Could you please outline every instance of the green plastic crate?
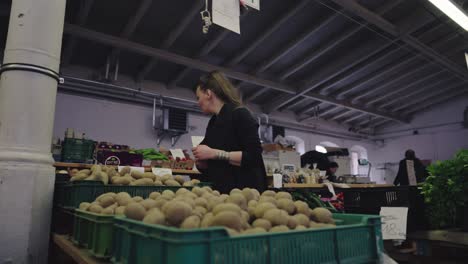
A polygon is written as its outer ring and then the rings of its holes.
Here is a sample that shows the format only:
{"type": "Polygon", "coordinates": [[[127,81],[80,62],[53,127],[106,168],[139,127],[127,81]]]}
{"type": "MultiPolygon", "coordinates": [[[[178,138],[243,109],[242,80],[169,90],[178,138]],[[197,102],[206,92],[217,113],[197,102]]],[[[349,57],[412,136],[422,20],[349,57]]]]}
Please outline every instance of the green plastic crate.
{"type": "Polygon", "coordinates": [[[100,258],[110,258],[112,253],[113,233],[113,225],[114,215],[105,215],[97,214],[80,210],[75,210],[75,215],[73,232],[71,240],[77,245],[86,248],[94,256],[100,258]]]}
{"type": "Polygon", "coordinates": [[[74,162],[79,163],[84,162],[93,158],[93,154],[95,146],[95,142],[91,140],[84,139],[80,139],[66,138],[62,144],[62,152],[61,157],[63,162],[74,162]]]}
{"type": "Polygon", "coordinates": [[[209,228],[193,230],[183,230],[171,227],[151,225],[117,216],[114,220],[114,242],[112,262],[116,264],[127,264],[168,263],[172,264],[199,263],[260,264],[264,263],[275,264],[289,263],[294,264],[335,263],[378,263],[381,259],[383,247],[380,216],[341,214],[334,214],[334,218],[338,219],[338,226],[334,228],[328,228],[299,231],[294,231],[229,237],[225,229],[221,228],[209,228]]]}

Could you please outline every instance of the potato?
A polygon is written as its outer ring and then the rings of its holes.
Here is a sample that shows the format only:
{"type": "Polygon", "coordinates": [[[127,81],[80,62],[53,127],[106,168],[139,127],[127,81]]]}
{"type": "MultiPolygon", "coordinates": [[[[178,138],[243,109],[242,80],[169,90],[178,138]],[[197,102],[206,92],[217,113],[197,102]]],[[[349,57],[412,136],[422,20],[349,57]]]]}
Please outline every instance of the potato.
{"type": "Polygon", "coordinates": [[[154,183],[152,179],[148,178],[143,178],[136,180],[130,183],[130,185],[135,186],[149,186],[154,185],[154,183]]]}
{"type": "Polygon", "coordinates": [[[236,204],[242,209],[246,210],[247,208],[247,202],[243,194],[241,193],[235,193],[233,194],[232,194],[227,198],[225,202],[227,203],[231,203],[236,204]]]}
{"type": "Polygon", "coordinates": [[[310,217],[311,213],[308,204],[302,201],[295,201],[294,204],[296,207],[296,212],[302,214],[307,215],[305,216],[310,217]]]}
{"type": "Polygon", "coordinates": [[[100,213],[107,215],[114,215],[115,209],[115,207],[111,206],[108,207],[101,211],[103,212],[100,213]]]}
{"type": "Polygon", "coordinates": [[[247,212],[249,213],[250,219],[254,219],[256,218],[255,215],[255,208],[257,207],[248,207],[247,212]]]}
{"type": "Polygon", "coordinates": [[[295,229],[296,230],[305,230],[308,228],[302,225],[297,225],[295,229]]]}
{"type": "Polygon", "coordinates": [[[155,180],[154,183],[155,186],[163,186],[164,185],[162,181],[158,180],[155,180]]]}
{"type": "Polygon", "coordinates": [[[144,200],[141,196],[135,196],[131,198],[133,199],[132,200],[136,202],[140,202],[144,200]]]}
{"type": "Polygon", "coordinates": [[[167,186],[181,186],[179,182],[175,181],[176,180],[168,179],[170,180],[167,180],[163,183],[167,186]]]}
{"type": "Polygon", "coordinates": [[[81,169],[83,170],[79,170],[78,173],[81,174],[90,175],[91,171],[92,170],[86,169],[81,169]]]}
{"type": "Polygon", "coordinates": [[[182,186],[187,187],[191,187],[195,185],[190,181],[187,181],[183,183],[182,186]]]}
{"type": "Polygon", "coordinates": [[[240,216],[241,214],[241,209],[238,205],[231,203],[223,203],[215,206],[212,211],[215,216],[220,213],[226,211],[230,211],[240,216]]]}
{"type": "Polygon", "coordinates": [[[289,216],[287,212],[283,210],[274,208],[275,209],[270,209],[265,212],[262,218],[269,220],[272,224],[273,226],[282,225],[286,225],[288,224],[289,216]]]}
{"type": "Polygon", "coordinates": [[[158,198],[154,201],[156,202],[155,205],[156,208],[161,208],[169,201],[161,197],[158,198]]]}
{"type": "Polygon", "coordinates": [[[215,190],[214,190],[212,194],[212,195],[220,197],[219,196],[221,195],[219,191],[215,190]]]}
{"type": "Polygon", "coordinates": [[[309,226],[309,228],[313,229],[324,228],[331,227],[327,224],[323,223],[319,223],[312,221],[310,221],[309,226]]]}
{"type": "Polygon", "coordinates": [[[296,228],[298,224],[297,219],[291,216],[289,216],[287,226],[289,227],[287,228],[294,229],[296,228]]]}
{"type": "Polygon", "coordinates": [[[212,188],[208,186],[206,186],[202,187],[203,190],[207,192],[212,193],[213,192],[212,188]]]}
{"type": "Polygon", "coordinates": [[[152,199],[149,198],[144,200],[140,202],[139,203],[147,210],[151,209],[155,207],[156,207],[156,201],[152,199]]]}
{"type": "Polygon", "coordinates": [[[114,198],[116,197],[116,193],[112,192],[108,192],[103,194],[102,194],[98,196],[95,200],[98,201],[100,201],[102,198],[106,196],[110,196],[114,198]]]}
{"type": "Polygon", "coordinates": [[[96,172],[95,179],[95,180],[100,181],[102,181],[104,185],[107,185],[109,182],[109,177],[107,173],[102,171],[97,173],[96,172]]]}
{"type": "Polygon", "coordinates": [[[124,192],[119,192],[115,197],[116,202],[121,206],[125,206],[131,202],[133,201],[131,197],[128,193],[124,192]]]}
{"type": "Polygon", "coordinates": [[[175,193],[171,190],[165,190],[163,191],[161,196],[167,199],[167,200],[171,200],[171,199],[175,198],[175,193]]]}
{"type": "Polygon", "coordinates": [[[188,193],[185,193],[181,196],[184,197],[189,198],[193,200],[194,200],[199,197],[195,194],[191,192],[186,192],[188,193]]]}
{"type": "Polygon", "coordinates": [[[259,218],[260,219],[256,219],[252,224],[253,227],[255,228],[259,227],[264,229],[268,231],[269,230],[271,229],[272,225],[270,221],[265,219],[259,218]]]}
{"type": "Polygon", "coordinates": [[[192,208],[187,203],[179,201],[170,201],[165,204],[163,208],[163,212],[165,213],[167,220],[169,223],[175,226],[179,226],[185,219],[186,218],[192,214],[192,208]]]}
{"type": "Polygon", "coordinates": [[[147,212],[142,221],[147,224],[153,224],[164,225],[166,222],[166,218],[164,214],[158,209],[157,208],[153,208],[147,212]]]}
{"type": "Polygon", "coordinates": [[[231,190],[229,194],[230,195],[237,193],[242,194],[242,191],[240,189],[236,188],[235,188],[231,190]]]}
{"type": "Polygon", "coordinates": [[[119,206],[114,210],[114,214],[117,215],[124,215],[124,212],[126,207],[124,206],[119,206]]]}
{"type": "Polygon", "coordinates": [[[242,218],[241,220],[240,214],[232,211],[223,211],[221,212],[220,212],[214,216],[212,221],[211,226],[223,226],[239,231],[241,230],[242,222],[242,218]]]}
{"type": "Polygon", "coordinates": [[[154,180],[156,177],[156,175],[151,172],[144,172],[143,174],[143,178],[148,178],[154,181],[154,180]]]}
{"type": "Polygon", "coordinates": [[[207,209],[203,207],[199,206],[196,206],[193,210],[192,214],[199,216],[201,218],[207,213],[207,209]]]}
{"type": "Polygon", "coordinates": [[[139,171],[134,170],[130,172],[132,178],[133,177],[135,179],[142,179],[144,177],[144,173],[139,171]]]}
{"type": "Polygon", "coordinates": [[[258,205],[258,201],[254,200],[250,200],[248,203],[248,207],[254,207],[254,208],[258,205]]]}
{"type": "Polygon", "coordinates": [[[208,201],[207,204],[207,209],[208,211],[212,211],[216,206],[223,203],[223,201],[219,198],[214,198],[216,199],[206,200],[208,201]]]}
{"type": "Polygon", "coordinates": [[[146,209],[140,204],[135,202],[127,205],[124,211],[125,216],[128,218],[140,221],[144,218],[146,213],[146,209]]]}
{"type": "Polygon", "coordinates": [[[114,198],[112,196],[108,195],[103,197],[99,200],[99,204],[104,208],[106,208],[111,205],[115,203],[116,202],[114,198]]]}
{"type": "Polygon", "coordinates": [[[178,182],[178,183],[182,185],[185,181],[185,178],[184,177],[180,175],[175,175],[173,179],[178,182]]]}
{"type": "Polygon", "coordinates": [[[185,188],[179,188],[175,193],[176,196],[180,196],[188,193],[191,193],[190,190],[189,190],[185,188]]]}
{"type": "Polygon", "coordinates": [[[205,228],[211,226],[212,221],[214,217],[213,213],[209,212],[204,215],[200,225],[200,227],[205,228]]]}
{"type": "Polygon", "coordinates": [[[260,203],[267,202],[274,204],[276,207],[277,205],[277,200],[275,198],[268,196],[262,196],[260,197],[258,202],[260,203]]]}
{"type": "Polygon", "coordinates": [[[242,209],[241,214],[242,219],[245,223],[249,223],[250,219],[250,217],[249,213],[243,210],[242,209]]]}
{"type": "Polygon", "coordinates": [[[288,212],[288,214],[293,215],[296,210],[296,206],[295,206],[293,201],[289,199],[285,198],[281,198],[277,200],[277,205],[279,209],[282,209],[288,212]]]}
{"type": "Polygon", "coordinates": [[[309,222],[310,222],[309,218],[306,215],[302,214],[298,214],[291,216],[292,219],[293,217],[296,221],[298,225],[307,226],[305,227],[309,226],[309,222]]]}
{"type": "Polygon", "coordinates": [[[262,196],[268,196],[273,198],[277,195],[276,194],[275,192],[270,190],[268,190],[264,191],[261,195],[262,196]]]}
{"type": "Polygon", "coordinates": [[[229,228],[225,228],[229,236],[235,236],[239,235],[239,231],[229,228]]]}
{"type": "Polygon", "coordinates": [[[161,177],[161,181],[164,183],[166,183],[164,182],[173,178],[172,175],[167,174],[162,176],[161,177]]]}
{"type": "Polygon", "coordinates": [[[96,204],[91,204],[88,209],[88,211],[92,212],[93,213],[100,213],[104,210],[100,205],[96,204]]]}
{"type": "Polygon", "coordinates": [[[275,199],[279,200],[280,199],[287,199],[292,200],[292,197],[290,193],[286,192],[278,192],[277,194],[276,192],[275,199]]]}
{"type": "Polygon", "coordinates": [[[118,174],[115,168],[113,167],[112,167],[108,169],[107,172],[108,175],[110,179],[114,177],[114,176],[118,176],[118,174]]]}
{"type": "Polygon", "coordinates": [[[200,206],[206,208],[207,208],[207,203],[208,203],[206,199],[201,197],[199,197],[194,200],[196,206],[200,206]]]}
{"type": "Polygon", "coordinates": [[[91,205],[91,203],[86,202],[82,202],[81,204],[80,202],[79,209],[82,210],[86,211],[91,205]]]}
{"type": "Polygon", "coordinates": [[[259,191],[255,189],[251,189],[251,191],[254,195],[254,199],[258,201],[260,197],[260,195],[259,191]]]}
{"type": "Polygon", "coordinates": [[[253,192],[252,192],[250,188],[245,188],[242,190],[242,194],[245,198],[248,203],[250,200],[254,200],[255,196],[253,192]]]}
{"type": "Polygon", "coordinates": [[[72,177],[71,177],[70,181],[75,181],[84,180],[90,176],[87,174],[83,174],[79,172],[79,173],[76,174],[72,177]]]}
{"type": "Polygon", "coordinates": [[[92,174],[94,174],[98,172],[101,172],[102,170],[100,165],[96,164],[95,164],[91,166],[90,170],[92,174]]]}
{"type": "Polygon", "coordinates": [[[199,228],[201,223],[201,221],[200,217],[196,215],[192,215],[192,216],[187,217],[182,223],[180,227],[180,228],[185,229],[190,229],[199,228]]]}
{"type": "Polygon", "coordinates": [[[255,217],[258,218],[262,218],[264,214],[267,210],[276,208],[277,207],[273,204],[268,202],[262,202],[264,203],[259,203],[255,209],[255,217]]]}
{"type": "Polygon", "coordinates": [[[160,194],[162,193],[156,192],[152,192],[151,194],[150,192],[149,198],[154,200],[162,195],[160,194]]]}
{"type": "Polygon", "coordinates": [[[332,217],[332,214],[328,209],[324,208],[318,207],[312,210],[312,215],[313,219],[318,221],[319,222],[329,224],[335,223],[332,217]]]}
{"type": "Polygon", "coordinates": [[[261,227],[253,227],[255,228],[251,228],[246,230],[242,232],[243,235],[256,234],[265,233],[268,231],[261,227]]]}
{"type": "Polygon", "coordinates": [[[192,190],[192,193],[196,194],[197,196],[202,197],[202,196],[205,192],[202,188],[198,187],[194,187],[192,190]]]}
{"type": "Polygon", "coordinates": [[[124,166],[126,167],[122,168],[120,172],[118,173],[123,176],[127,174],[131,173],[131,168],[128,166],[124,166]]]}
{"type": "Polygon", "coordinates": [[[223,203],[224,202],[226,201],[226,200],[229,196],[230,195],[224,194],[220,195],[219,197],[223,203]]]}
{"type": "Polygon", "coordinates": [[[173,201],[182,201],[188,204],[192,209],[195,208],[196,204],[195,206],[195,202],[194,200],[187,197],[181,196],[174,198],[173,201]]]}
{"type": "Polygon", "coordinates": [[[289,231],[289,228],[285,225],[280,225],[276,226],[270,229],[269,232],[285,232],[289,231]]]}

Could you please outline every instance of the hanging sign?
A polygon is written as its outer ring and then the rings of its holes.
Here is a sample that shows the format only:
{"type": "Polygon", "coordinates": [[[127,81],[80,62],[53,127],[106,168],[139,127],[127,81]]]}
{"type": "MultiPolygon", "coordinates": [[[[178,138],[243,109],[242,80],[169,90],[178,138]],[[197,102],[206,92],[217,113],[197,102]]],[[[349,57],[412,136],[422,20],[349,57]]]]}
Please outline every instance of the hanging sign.
{"type": "Polygon", "coordinates": [[[212,0],[212,18],[214,23],[239,34],[240,34],[240,11],[239,0],[212,0]]]}
{"type": "Polygon", "coordinates": [[[241,0],[244,4],[257,10],[260,10],[260,0],[241,0]]]}

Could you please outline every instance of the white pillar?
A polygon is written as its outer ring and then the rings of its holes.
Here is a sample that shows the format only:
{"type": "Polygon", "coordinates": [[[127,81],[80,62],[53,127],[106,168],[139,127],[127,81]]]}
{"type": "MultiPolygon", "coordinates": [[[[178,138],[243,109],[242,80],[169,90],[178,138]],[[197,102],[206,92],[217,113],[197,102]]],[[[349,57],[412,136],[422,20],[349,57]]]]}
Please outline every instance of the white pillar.
{"type": "MultiPolygon", "coordinates": [[[[18,70],[2,72],[0,83],[0,263],[47,263],[47,258],[54,178],[54,170],[52,166],[51,145],[57,86],[57,80],[42,73],[18,70]]],[[[66,0],[13,0],[3,64],[20,63],[35,65],[58,72],[59,67],[66,0]]]]}

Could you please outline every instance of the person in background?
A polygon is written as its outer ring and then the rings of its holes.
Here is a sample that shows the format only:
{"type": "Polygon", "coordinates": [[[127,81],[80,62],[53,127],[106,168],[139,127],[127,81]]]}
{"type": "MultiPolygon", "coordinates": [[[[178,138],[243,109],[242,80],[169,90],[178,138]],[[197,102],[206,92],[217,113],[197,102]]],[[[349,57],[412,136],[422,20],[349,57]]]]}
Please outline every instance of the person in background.
{"type": "Polygon", "coordinates": [[[261,192],[266,189],[266,173],[262,155],[263,151],[258,134],[258,123],[249,110],[242,105],[241,100],[232,84],[222,73],[215,71],[200,79],[199,83],[195,86],[198,104],[204,113],[212,115],[207,127],[204,139],[198,146],[192,149],[196,162],[197,167],[213,184],[213,188],[223,193],[228,193],[234,188],[240,188],[249,187],[257,189],[261,192]]]}
{"type": "Polygon", "coordinates": [[[325,174],[329,177],[327,179],[331,182],[336,182],[337,179],[336,172],[339,167],[339,165],[335,162],[330,162],[328,166],[327,173],[325,174]]]}
{"type": "Polygon", "coordinates": [[[427,171],[425,167],[417,157],[414,150],[409,149],[405,153],[405,159],[401,160],[399,166],[398,172],[396,178],[395,176],[394,185],[417,185],[418,182],[422,182],[427,176],[427,171]]]}

